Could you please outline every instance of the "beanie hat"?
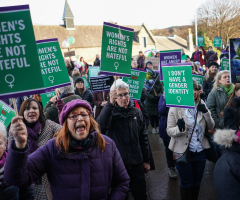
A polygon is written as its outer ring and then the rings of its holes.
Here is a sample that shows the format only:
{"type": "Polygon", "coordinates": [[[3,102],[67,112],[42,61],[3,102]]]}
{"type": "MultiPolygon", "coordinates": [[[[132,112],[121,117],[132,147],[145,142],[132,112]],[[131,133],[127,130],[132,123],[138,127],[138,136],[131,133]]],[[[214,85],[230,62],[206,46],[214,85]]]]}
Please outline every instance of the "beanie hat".
{"type": "Polygon", "coordinates": [[[150,61],[149,61],[146,63],[146,67],[149,65],[147,64],[151,64],[152,66],[152,62],[150,61]]]}
{"type": "Polygon", "coordinates": [[[214,65],[215,66],[218,68],[219,68],[219,64],[218,63],[213,61],[214,62],[210,62],[208,65],[208,69],[212,66],[214,65]]]}
{"type": "Polygon", "coordinates": [[[76,83],[81,82],[85,83],[84,82],[84,81],[82,77],[77,77],[75,81],[74,86],[76,86],[76,83]]]}
{"type": "Polygon", "coordinates": [[[192,79],[193,81],[193,89],[195,90],[199,90],[198,84],[196,80],[194,78],[192,79]]]}
{"type": "Polygon", "coordinates": [[[92,109],[89,103],[86,101],[78,99],[70,101],[66,104],[65,105],[62,110],[59,116],[59,121],[62,126],[63,124],[70,112],[74,109],[78,107],[83,107],[90,111],[91,115],[92,113],[92,109]]]}

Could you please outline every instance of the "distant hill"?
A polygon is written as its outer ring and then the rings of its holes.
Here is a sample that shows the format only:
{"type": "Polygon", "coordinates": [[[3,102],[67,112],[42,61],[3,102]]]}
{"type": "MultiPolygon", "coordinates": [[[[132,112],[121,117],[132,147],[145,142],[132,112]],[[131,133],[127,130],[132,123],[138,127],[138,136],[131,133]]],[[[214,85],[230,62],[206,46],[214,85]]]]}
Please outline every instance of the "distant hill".
{"type": "Polygon", "coordinates": [[[162,29],[157,29],[151,30],[152,34],[155,36],[166,36],[175,35],[173,34],[177,35],[182,38],[186,40],[187,40],[188,28],[191,28],[193,33],[194,30],[192,25],[185,25],[183,26],[174,26],[162,29]]]}

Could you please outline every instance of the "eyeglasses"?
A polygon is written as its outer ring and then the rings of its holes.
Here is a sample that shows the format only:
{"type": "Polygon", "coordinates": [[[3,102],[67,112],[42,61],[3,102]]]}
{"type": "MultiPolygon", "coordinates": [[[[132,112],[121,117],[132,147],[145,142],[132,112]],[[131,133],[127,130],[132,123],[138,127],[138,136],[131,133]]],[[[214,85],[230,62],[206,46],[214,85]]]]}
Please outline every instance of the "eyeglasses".
{"type": "Polygon", "coordinates": [[[89,114],[83,113],[81,114],[77,114],[69,116],[67,117],[71,120],[77,120],[79,117],[80,116],[84,119],[85,119],[89,118],[89,114]]]}
{"type": "Polygon", "coordinates": [[[122,99],[123,97],[128,98],[129,97],[129,93],[128,92],[126,93],[117,95],[119,99],[122,99]]]}

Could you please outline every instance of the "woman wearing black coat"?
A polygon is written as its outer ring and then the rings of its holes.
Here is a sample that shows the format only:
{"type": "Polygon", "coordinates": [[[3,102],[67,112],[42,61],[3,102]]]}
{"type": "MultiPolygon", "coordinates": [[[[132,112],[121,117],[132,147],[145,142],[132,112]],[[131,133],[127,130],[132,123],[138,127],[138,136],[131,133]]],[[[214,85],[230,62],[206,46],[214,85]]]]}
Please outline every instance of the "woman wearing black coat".
{"type": "Polygon", "coordinates": [[[74,85],[75,85],[75,89],[74,91],[75,95],[79,95],[82,99],[83,100],[88,101],[92,108],[94,107],[93,100],[93,95],[91,91],[85,88],[87,87],[84,86],[84,82],[83,78],[79,77],[77,78],[76,79],[74,85]]]}
{"type": "Polygon", "coordinates": [[[217,195],[219,200],[224,200],[228,199],[235,200],[239,200],[240,194],[240,137],[240,98],[234,98],[233,103],[234,101],[234,118],[235,126],[237,130],[225,129],[222,130],[218,129],[214,135],[214,141],[219,145],[225,149],[224,154],[220,157],[215,166],[214,174],[213,179],[214,177],[214,183],[217,195]]]}

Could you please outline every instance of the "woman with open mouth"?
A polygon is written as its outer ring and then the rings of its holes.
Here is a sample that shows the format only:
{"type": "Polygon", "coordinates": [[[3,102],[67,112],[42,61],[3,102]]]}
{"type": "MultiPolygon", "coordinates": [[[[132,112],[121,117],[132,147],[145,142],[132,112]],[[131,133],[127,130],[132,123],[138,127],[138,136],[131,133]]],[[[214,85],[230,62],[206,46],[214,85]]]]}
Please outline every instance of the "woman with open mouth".
{"type": "MultiPolygon", "coordinates": [[[[40,101],[30,98],[23,102],[20,108],[19,114],[21,123],[24,125],[24,130],[26,129],[27,133],[28,147],[28,154],[32,154],[34,152],[40,147],[47,143],[53,136],[62,126],[50,120],[45,119],[42,107],[39,102],[40,101]]],[[[45,174],[37,180],[35,180],[33,185],[35,193],[35,200],[43,200],[52,199],[50,187],[46,174],[45,174]]],[[[13,134],[14,129],[11,128],[9,132],[8,145],[10,146],[11,142],[14,138],[13,134]]],[[[17,131],[21,131],[21,126],[17,127],[17,131]]]]}
{"type": "MultiPolygon", "coordinates": [[[[228,106],[227,104],[229,100],[230,97],[234,91],[234,86],[231,82],[229,71],[225,70],[218,72],[215,78],[215,80],[212,91],[209,93],[207,101],[207,106],[211,113],[211,115],[215,123],[215,129],[224,129],[224,119],[223,115],[224,113],[224,109],[228,106]]],[[[215,149],[218,157],[222,156],[221,155],[220,149],[218,145],[215,145],[215,149]]]]}
{"type": "Polygon", "coordinates": [[[75,200],[85,199],[94,200],[107,200],[111,199],[124,200],[128,191],[129,181],[129,177],[125,168],[123,162],[114,142],[109,138],[101,134],[97,124],[92,115],[92,108],[85,100],[73,100],[65,105],[62,109],[59,118],[59,123],[64,126],[55,134],[56,137],[52,139],[46,144],[30,155],[28,157],[29,147],[27,137],[27,133],[26,125],[20,120],[24,119],[20,116],[12,118],[11,131],[15,140],[10,144],[9,153],[7,159],[5,175],[7,183],[18,185],[29,184],[39,179],[46,172],[51,186],[52,200],[64,200],[68,199],[75,200]]]}

